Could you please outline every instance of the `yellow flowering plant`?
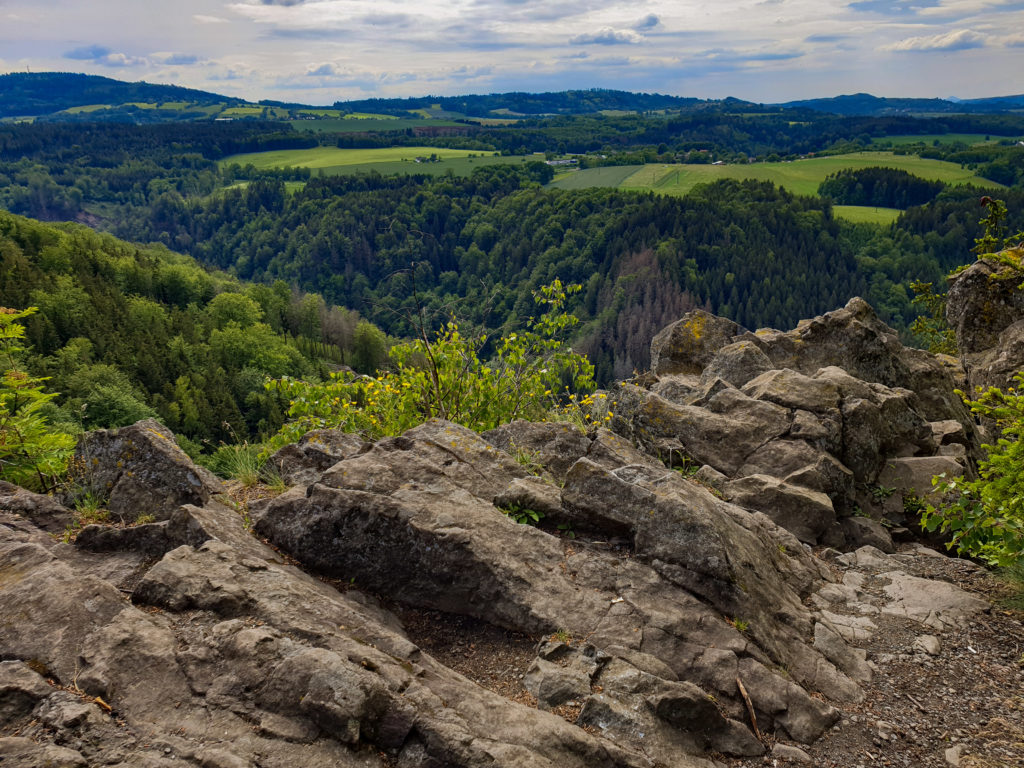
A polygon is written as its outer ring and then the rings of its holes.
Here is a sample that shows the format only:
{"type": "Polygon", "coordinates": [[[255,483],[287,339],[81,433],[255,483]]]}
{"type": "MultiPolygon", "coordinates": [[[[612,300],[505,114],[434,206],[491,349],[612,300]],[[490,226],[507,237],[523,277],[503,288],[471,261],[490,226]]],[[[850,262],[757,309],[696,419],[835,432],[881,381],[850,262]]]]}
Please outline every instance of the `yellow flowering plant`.
{"type": "Polygon", "coordinates": [[[563,337],[579,320],[564,310],[567,297],[581,290],[579,285],[563,285],[558,279],[533,294],[543,313],[530,320],[527,330],[505,334],[496,341],[494,358],[485,362],[479,355],[488,339],[486,334],[464,335],[453,318],[431,337],[424,331],[419,338],[396,345],[390,352],[392,370],[377,373],[376,377],[358,376],[350,372],[334,374],[323,384],[284,378],[267,383],[268,388],[277,389],[289,399],[288,423],[267,443],[266,452],[295,441],[312,429],[338,428],[375,438],[398,434],[433,417],[447,419],[480,432],[519,418],[541,420],[559,406],[564,386],[574,395],[594,390],[594,369],[588,360],[568,347],[563,337]]]}

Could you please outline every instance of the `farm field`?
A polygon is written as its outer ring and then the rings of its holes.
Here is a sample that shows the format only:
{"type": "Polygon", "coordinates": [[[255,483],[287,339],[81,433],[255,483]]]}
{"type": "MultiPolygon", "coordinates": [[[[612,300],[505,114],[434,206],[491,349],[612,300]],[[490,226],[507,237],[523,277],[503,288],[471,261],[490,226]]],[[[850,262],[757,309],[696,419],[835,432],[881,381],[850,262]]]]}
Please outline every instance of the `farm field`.
{"type": "Polygon", "coordinates": [[[835,217],[854,223],[867,223],[883,225],[888,225],[895,221],[902,212],[901,209],[863,206],[834,205],[832,210],[835,217]]]}
{"type": "Polygon", "coordinates": [[[431,147],[402,147],[359,149],[341,149],[333,147],[318,147],[309,149],[273,151],[230,156],[220,161],[222,165],[236,163],[243,166],[251,163],[258,169],[293,167],[304,167],[324,175],[350,174],[374,171],[384,174],[421,174],[440,175],[450,171],[457,175],[469,175],[474,169],[485,165],[519,163],[533,158],[517,156],[497,156],[476,151],[431,147]],[[415,163],[415,157],[429,157],[432,153],[441,159],[437,162],[415,163]]]}
{"type": "Polygon", "coordinates": [[[584,189],[594,187],[617,187],[623,185],[624,181],[635,174],[641,173],[645,168],[657,166],[628,165],[630,166],[613,166],[571,171],[557,178],[548,185],[552,187],[562,189],[584,189]]]}
{"type": "Polygon", "coordinates": [[[459,124],[449,120],[431,119],[415,119],[368,115],[361,117],[330,117],[313,120],[294,119],[290,121],[293,127],[299,130],[314,132],[367,132],[396,131],[420,127],[437,127],[454,126],[459,124]]]}
{"type": "Polygon", "coordinates": [[[577,188],[614,186],[626,189],[651,190],[664,194],[684,196],[697,185],[725,178],[770,181],[796,194],[816,195],[819,184],[829,175],[843,169],[857,169],[869,167],[884,167],[900,169],[927,179],[940,180],[953,185],[971,183],[982,187],[999,188],[1004,186],[982,178],[956,164],[909,155],[895,155],[890,152],[861,152],[786,162],[726,165],[679,164],[675,165],[647,164],[616,183],[608,168],[587,169],[576,172],[570,182],[569,177],[552,183],[554,187],[577,188]]]}
{"type": "Polygon", "coordinates": [[[993,143],[1008,137],[969,133],[950,133],[948,134],[895,135],[887,136],[874,139],[872,143],[877,144],[889,144],[893,146],[902,146],[919,143],[931,145],[936,141],[940,144],[949,144],[960,142],[970,145],[993,143]]]}

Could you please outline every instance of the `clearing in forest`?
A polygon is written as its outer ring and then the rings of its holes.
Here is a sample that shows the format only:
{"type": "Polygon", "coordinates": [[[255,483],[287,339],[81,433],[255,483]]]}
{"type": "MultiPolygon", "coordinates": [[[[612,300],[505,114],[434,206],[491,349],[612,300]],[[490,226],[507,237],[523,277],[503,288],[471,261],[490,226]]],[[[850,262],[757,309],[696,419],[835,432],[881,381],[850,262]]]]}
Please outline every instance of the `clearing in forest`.
{"type": "Polygon", "coordinates": [[[699,184],[713,182],[724,178],[766,180],[799,195],[816,195],[819,184],[829,175],[840,170],[879,167],[900,169],[925,179],[938,180],[951,184],[974,184],[981,187],[998,188],[1004,186],[983,178],[957,164],[910,155],[896,155],[890,152],[861,152],[848,154],[802,159],[789,162],[772,162],[716,165],[702,164],[647,164],[615,184],[613,177],[598,172],[610,170],[603,168],[581,170],[564,179],[553,182],[552,186],[564,188],[613,187],[653,191],[683,197],[699,184]]]}
{"type": "Polygon", "coordinates": [[[484,165],[518,163],[530,159],[516,156],[496,156],[489,152],[424,146],[409,146],[362,149],[344,149],[323,146],[306,149],[283,150],[233,155],[220,161],[223,166],[234,164],[244,166],[251,164],[258,169],[267,169],[293,167],[313,169],[314,175],[332,175],[356,173],[362,171],[376,171],[382,174],[442,174],[450,170],[457,175],[468,175],[476,168],[484,165]]]}

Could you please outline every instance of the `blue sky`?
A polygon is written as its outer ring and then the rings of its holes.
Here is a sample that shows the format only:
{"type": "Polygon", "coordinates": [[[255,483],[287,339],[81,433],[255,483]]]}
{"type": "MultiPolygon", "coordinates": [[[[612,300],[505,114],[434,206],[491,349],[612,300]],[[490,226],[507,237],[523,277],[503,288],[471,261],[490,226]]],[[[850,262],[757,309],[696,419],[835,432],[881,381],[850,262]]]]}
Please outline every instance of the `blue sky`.
{"type": "Polygon", "coordinates": [[[0,71],[78,71],[130,80],[175,83],[255,100],[265,98],[325,104],[351,98],[601,87],[709,98],[736,97],[767,103],[864,91],[884,96],[967,97],[1024,93],[1024,2],[993,0],[748,0],[623,2],[616,0],[211,0],[0,0],[0,71]]]}

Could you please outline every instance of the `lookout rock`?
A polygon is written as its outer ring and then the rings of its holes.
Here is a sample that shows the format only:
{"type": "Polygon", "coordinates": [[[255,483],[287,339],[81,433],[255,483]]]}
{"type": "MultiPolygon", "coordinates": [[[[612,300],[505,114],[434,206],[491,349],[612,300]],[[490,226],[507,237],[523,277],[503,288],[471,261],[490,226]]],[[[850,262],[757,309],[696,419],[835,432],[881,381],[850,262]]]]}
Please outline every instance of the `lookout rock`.
{"type": "Polygon", "coordinates": [[[516,421],[481,435],[440,419],[373,443],[327,430],[311,434],[274,457],[292,488],[244,506],[175,446],[172,435],[153,421],[84,436],[77,471],[122,523],[84,528],[72,542],[55,535],[76,516],[57,500],[6,485],[0,488],[0,755],[18,765],[204,766],[514,767],[717,768],[726,760],[774,755],[794,755],[833,732],[844,708],[860,703],[878,668],[863,647],[891,621],[912,629],[927,654],[988,609],[988,603],[930,575],[935,553],[909,545],[897,554],[887,528],[910,523],[901,497],[938,465],[970,473],[977,436],[942,363],[903,347],[863,302],[858,301],[788,332],[748,331],[707,314],[688,316],[658,336],[653,374],[595,396],[608,427],[516,421]],[[528,510],[538,525],[516,522],[528,510]]]}

